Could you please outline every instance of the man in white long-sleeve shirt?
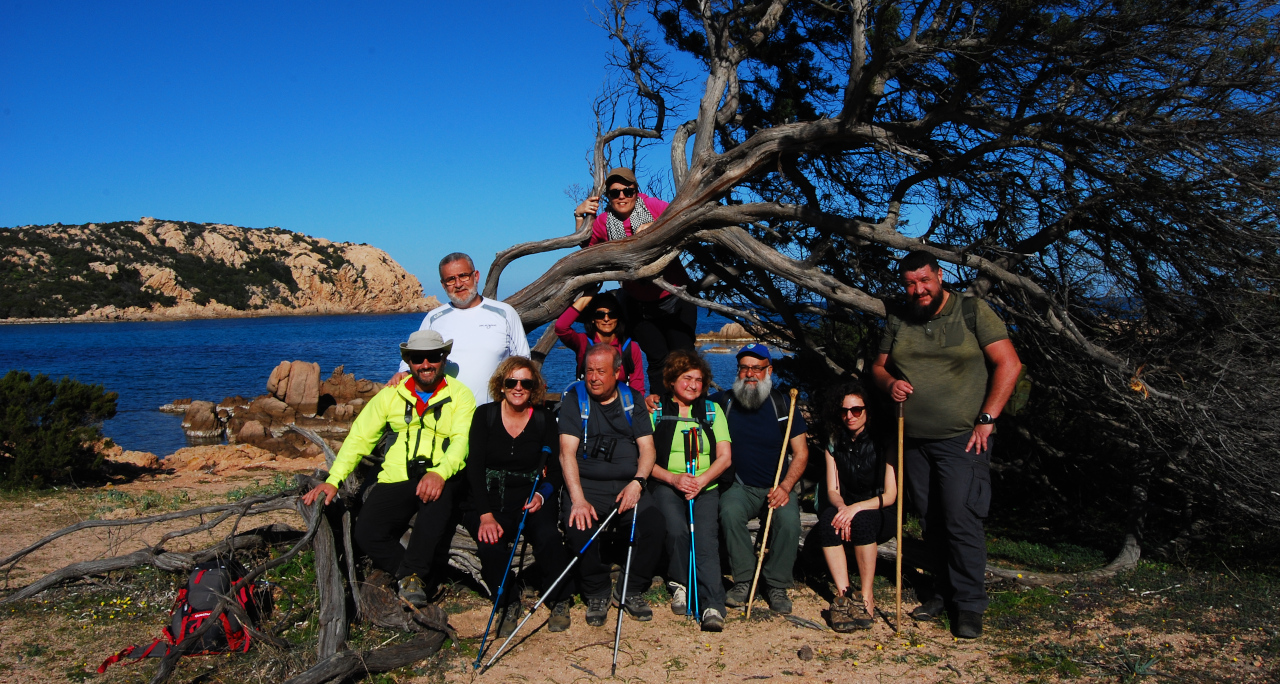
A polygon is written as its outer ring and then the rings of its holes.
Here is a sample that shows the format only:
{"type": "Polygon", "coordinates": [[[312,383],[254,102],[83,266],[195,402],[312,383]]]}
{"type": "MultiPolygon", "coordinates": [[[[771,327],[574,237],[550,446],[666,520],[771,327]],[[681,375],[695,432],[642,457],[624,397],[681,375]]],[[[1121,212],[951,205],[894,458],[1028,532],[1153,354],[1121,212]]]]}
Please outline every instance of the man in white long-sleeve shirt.
{"type": "MultiPolygon", "coordinates": [[[[439,264],[440,280],[451,303],[428,312],[419,329],[437,331],[446,339],[452,339],[454,343],[445,372],[459,381],[472,392],[478,405],[494,400],[488,394],[489,379],[500,363],[510,356],[529,356],[530,351],[521,320],[515,310],[508,304],[480,296],[477,290],[480,282],[480,275],[471,258],[466,253],[457,252],[446,255],[439,264]]],[[[392,384],[405,376],[409,368],[401,361],[399,372],[391,379],[392,384]]]]}

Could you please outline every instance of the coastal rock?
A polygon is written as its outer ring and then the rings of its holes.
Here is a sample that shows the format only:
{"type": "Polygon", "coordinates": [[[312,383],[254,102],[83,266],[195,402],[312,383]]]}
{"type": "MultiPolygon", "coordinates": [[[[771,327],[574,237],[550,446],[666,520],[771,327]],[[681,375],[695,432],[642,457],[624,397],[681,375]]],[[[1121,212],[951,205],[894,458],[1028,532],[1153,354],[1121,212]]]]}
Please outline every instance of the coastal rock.
{"type": "Polygon", "coordinates": [[[753,335],[748,331],[739,323],[735,322],[726,323],[719,331],[704,333],[697,335],[698,342],[726,342],[749,343],[757,340],[757,337],[753,335]]]}
{"type": "Polygon", "coordinates": [[[192,401],[185,413],[182,425],[184,431],[188,437],[196,440],[220,438],[223,432],[223,426],[216,413],[215,405],[208,401],[192,401]]]}
{"type": "Polygon", "coordinates": [[[318,364],[299,361],[294,361],[289,372],[289,383],[284,402],[304,415],[314,416],[319,399],[320,379],[320,369],[318,364]]]}
{"type": "Polygon", "coordinates": [[[289,374],[292,367],[292,363],[288,361],[281,361],[279,365],[272,371],[268,379],[267,386],[267,393],[283,401],[287,390],[289,374]]]}
{"type": "Polygon", "coordinates": [[[237,442],[252,444],[266,439],[269,434],[261,423],[256,420],[246,420],[235,434],[237,442]]]}
{"type": "Polygon", "coordinates": [[[280,458],[276,453],[248,444],[216,445],[188,447],[180,450],[160,461],[164,467],[182,471],[199,471],[215,475],[227,475],[248,471],[269,470],[287,472],[310,472],[317,468],[325,467],[324,457],[313,455],[309,458],[280,458]]]}

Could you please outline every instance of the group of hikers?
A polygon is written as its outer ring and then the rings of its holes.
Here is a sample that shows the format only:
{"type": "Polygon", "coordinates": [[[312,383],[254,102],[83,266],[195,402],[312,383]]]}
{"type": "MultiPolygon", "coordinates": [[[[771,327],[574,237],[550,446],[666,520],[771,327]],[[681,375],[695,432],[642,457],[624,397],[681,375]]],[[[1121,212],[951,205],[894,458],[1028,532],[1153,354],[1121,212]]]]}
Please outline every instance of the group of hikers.
{"type": "MultiPolygon", "coordinates": [[[[458,522],[475,538],[484,581],[495,594],[500,636],[510,636],[526,613],[510,575],[518,536],[528,540],[536,560],[551,633],[570,628],[575,589],[582,599],[588,626],[603,626],[611,606],[640,622],[653,618],[646,595],[656,574],[665,579],[673,613],[693,616],[705,631],[722,631],[728,607],[744,607],[759,595],[775,613],[790,613],[793,572],[801,542],[800,483],[809,461],[810,437],[804,411],[776,386],[771,350],[762,343],[747,344],[736,353],[737,372],[730,389],[711,394],[712,369],[695,349],[696,307],[650,282],[623,282],[620,290],[581,296],[555,323],[555,333],[576,355],[579,379],[562,393],[556,413],[547,407],[547,385],[530,352],[521,320],[511,306],[478,295],[480,275],[468,255],[454,252],[440,261],[440,280],[451,303],[433,310],[400,347],[402,367],[357,416],[327,478],[303,498],[332,504],[340,485],[372,452],[381,452],[382,464],[357,516],[354,533],[360,548],[408,602],[424,606],[458,522]],[[615,584],[596,537],[613,536],[628,543],[626,568],[615,584]],[[747,524],[758,517],[770,530],[759,557],[747,524]],[[416,514],[407,547],[400,541],[416,514]]],[[[956,637],[978,638],[986,605],[984,520],[989,503],[992,426],[1012,393],[1020,364],[1002,321],[982,301],[946,290],[937,260],[922,250],[907,254],[898,265],[907,303],[889,317],[868,386],[854,379],[834,381],[826,402],[813,398],[809,415],[832,427],[822,443],[826,482],[819,493],[818,522],[807,543],[819,545],[837,591],[828,614],[834,631],[871,629],[877,611],[872,591],[877,545],[894,536],[898,496],[895,445],[874,439],[868,423],[873,389],[899,404],[905,418],[905,496],[921,517],[928,574],[912,581],[920,604],[909,615],[927,622],[950,610],[956,637]],[[849,550],[857,570],[857,583],[850,577],[849,550]]],[[[604,213],[596,196],[575,208],[575,219],[593,219],[589,244],[626,238],[647,228],[667,205],[640,192],[633,170],[622,168],[608,172],[604,213]]],[[[689,284],[688,274],[675,259],[662,275],[673,286],[689,284]]]]}

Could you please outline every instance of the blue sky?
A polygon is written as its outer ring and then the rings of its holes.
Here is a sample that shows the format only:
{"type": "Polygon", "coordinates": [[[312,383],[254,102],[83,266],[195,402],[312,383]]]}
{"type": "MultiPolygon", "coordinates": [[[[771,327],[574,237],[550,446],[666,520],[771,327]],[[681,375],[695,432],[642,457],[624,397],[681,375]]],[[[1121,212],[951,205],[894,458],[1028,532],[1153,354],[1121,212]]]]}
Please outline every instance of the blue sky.
{"type": "MultiPolygon", "coordinates": [[[[276,226],[334,240],[364,242],[383,248],[423,281],[427,294],[439,294],[434,265],[445,252],[471,252],[484,272],[496,251],[517,242],[565,234],[573,227],[568,186],[589,181],[585,159],[595,131],[590,104],[601,88],[609,42],[602,30],[590,24],[586,2],[416,3],[0,2],[0,226],[135,220],[142,216],[255,227],[276,226]]],[[[555,256],[526,257],[507,269],[499,294],[504,297],[542,273],[555,256]]]]}

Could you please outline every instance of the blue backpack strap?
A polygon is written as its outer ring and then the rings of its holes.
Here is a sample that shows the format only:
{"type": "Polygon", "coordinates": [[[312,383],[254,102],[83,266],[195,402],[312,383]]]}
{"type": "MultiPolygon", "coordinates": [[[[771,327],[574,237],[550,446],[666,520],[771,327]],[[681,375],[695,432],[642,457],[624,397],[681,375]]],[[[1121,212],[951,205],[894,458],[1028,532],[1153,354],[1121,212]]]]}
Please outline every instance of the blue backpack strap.
{"type": "Polygon", "coordinates": [[[618,389],[622,403],[623,410],[629,425],[633,424],[632,414],[634,407],[634,397],[631,388],[624,384],[619,384],[618,389]]]}

